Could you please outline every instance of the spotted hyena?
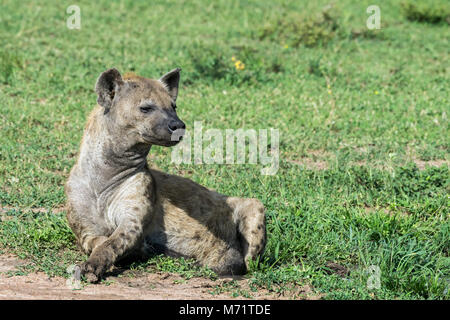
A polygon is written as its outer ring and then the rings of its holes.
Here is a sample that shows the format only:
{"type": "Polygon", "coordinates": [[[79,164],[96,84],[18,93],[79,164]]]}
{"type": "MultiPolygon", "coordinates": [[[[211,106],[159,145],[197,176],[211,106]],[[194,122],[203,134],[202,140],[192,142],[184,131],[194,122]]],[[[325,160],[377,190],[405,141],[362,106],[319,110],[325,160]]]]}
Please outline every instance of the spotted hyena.
{"type": "Polygon", "coordinates": [[[250,260],[260,255],[264,249],[266,238],[264,206],[257,199],[229,197],[210,190],[186,178],[168,174],[148,168],[147,157],[152,145],[173,146],[179,141],[173,141],[174,132],[182,132],[186,125],[177,117],[176,108],[180,69],[174,69],[157,80],[150,79],[130,74],[121,75],[117,69],[110,69],[100,74],[95,87],[98,104],[90,115],[86,125],[77,161],[71,171],[66,186],[68,205],[67,219],[83,251],[89,255],[88,260],[80,265],[81,271],[91,283],[97,281],[114,263],[125,258],[141,258],[157,253],[194,258],[202,265],[206,265],[220,274],[241,274],[246,272],[250,260]]]}

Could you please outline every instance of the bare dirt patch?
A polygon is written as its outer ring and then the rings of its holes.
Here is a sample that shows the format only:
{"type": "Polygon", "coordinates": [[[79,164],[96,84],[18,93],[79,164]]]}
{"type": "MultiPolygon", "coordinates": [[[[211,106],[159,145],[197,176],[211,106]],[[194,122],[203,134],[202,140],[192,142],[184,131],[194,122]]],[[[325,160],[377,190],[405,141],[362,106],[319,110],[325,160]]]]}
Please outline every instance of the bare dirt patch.
{"type": "Polygon", "coordinates": [[[319,160],[315,160],[308,158],[303,158],[300,160],[286,160],[289,162],[297,165],[302,166],[310,170],[324,170],[328,169],[328,165],[326,161],[319,160]]]}
{"type": "Polygon", "coordinates": [[[295,164],[306,168],[310,170],[325,170],[329,168],[328,164],[327,159],[331,159],[332,155],[328,152],[323,150],[308,150],[307,152],[308,156],[302,157],[299,159],[287,159],[287,162],[295,164]]]}
{"type": "Polygon", "coordinates": [[[28,274],[24,276],[10,275],[17,267],[27,263],[11,255],[0,255],[0,299],[14,299],[18,300],[27,299],[70,300],[98,299],[105,300],[113,299],[128,300],[149,300],[172,299],[180,300],[195,299],[299,299],[320,299],[319,295],[315,294],[310,286],[297,286],[285,294],[280,294],[263,289],[256,292],[250,292],[249,279],[228,277],[215,280],[203,278],[184,279],[178,275],[166,273],[126,272],[117,276],[109,276],[99,284],[83,284],[81,289],[73,290],[64,277],[54,277],[50,278],[42,272],[28,274]],[[232,282],[242,290],[250,293],[250,297],[240,296],[233,298],[230,292],[224,292],[216,289],[225,287],[232,282]],[[210,293],[215,290],[215,294],[210,293]]]}
{"type": "Polygon", "coordinates": [[[407,216],[411,213],[407,211],[406,208],[400,206],[395,208],[395,209],[387,207],[382,207],[378,206],[374,207],[366,205],[364,207],[364,214],[373,214],[377,212],[382,212],[387,215],[394,215],[398,214],[401,216],[407,216]]]}
{"type": "Polygon", "coordinates": [[[444,159],[429,160],[425,161],[426,160],[421,160],[416,152],[413,147],[407,145],[406,150],[406,155],[408,160],[415,163],[419,170],[424,170],[428,167],[438,167],[445,166],[443,165],[449,166],[449,161],[444,159]]]}
{"type": "Polygon", "coordinates": [[[0,205],[0,214],[5,213],[9,211],[16,210],[20,210],[24,212],[41,213],[45,213],[50,211],[54,213],[58,213],[62,212],[66,210],[66,206],[60,206],[52,208],[34,207],[36,208],[21,208],[10,206],[4,206],[0,205]]]}
{"type": "Polygon", "coordinates": [[[445,165],[449,166],[449,162],[445,160],[433,160],[425,161],[417,159],[413,159],[414,164],[415,163],[419,170],[425,170],[427,166],[432,167],[440,167],[445,165]]]}
{"type": "Polygon", "coordinates": [[[343,278],[344,278],[348,275],[350,271],[344,266],[340,264],[330,261],[326,263],[326,268],[327,268],[326,272],[329,274],[336,274],[343,278]]]}

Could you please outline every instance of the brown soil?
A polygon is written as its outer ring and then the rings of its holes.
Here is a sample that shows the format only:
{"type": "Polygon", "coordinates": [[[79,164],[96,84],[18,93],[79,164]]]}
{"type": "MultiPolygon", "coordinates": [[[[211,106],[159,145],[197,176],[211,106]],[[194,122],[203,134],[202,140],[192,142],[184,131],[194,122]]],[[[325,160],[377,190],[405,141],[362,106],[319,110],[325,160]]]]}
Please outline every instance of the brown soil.
{"type": "Polygon", "coordinates": [[[344,266],[334,262],[329,261],[329,262],[325,263],[328,270],[325,271],[329,274],[336,274],[343,278],[344,278],[348,275],[350,271],[345,267],[344,266]]]}
{"type": "Polygon", "coordinates": [[[12,210],[19,210],[23,212],[30,212],[30,211],[34,213],[45,213],[50,211],[54,213],[58,213],[62,212],[66,210],[66,207],[64,206],[55,207],[50,209],[41,207],[33,208],[20,208],[12,206],[2,206],[0,203],[0,214],[5,213],[12,210]]]}
{"type": "Polygon", "coordinates": [[[303,158],[300,160],[286,160],[289,162],[306,168],[310,170],[324,170],[328,169],[328,165],[326,161],[320,160],[315,160],[307,158],[303,158]]]}
{"type": "MultiPolygon", "coordinates": [[[[248,279],[227,277],[214,280],[203,278],[194,278],[187,281],[178,275],[166,273],[125,272],[120,275],[108,276],[99,284],[83,284],[80,290],[73,289],[64,277],[54,277],[50,278],[45,274],[41,272],[18,276],[13,274],[19,266],[27,263],[12,255],[0,255],[0,300],[9,299],[19,300],[28,299],[65,300],[78,300],[97,299],[106,300],[110,299],[127,300],[149,300],[172,299],[178,300],[195,299],[234,299],[231,295],[232,289],[224,292],[216,288],[225,288],[234,279],[238,285],[239,290],[243,290],[251,295],[250,299],[320,299],[318,295],[313,293],[312,289],[309,285],[295,287],[287,293],[282,295],[266,290],[255,292],[249,290],[248,279]],[[212,290],[216,290],[216,294],[211,294],[212,290]]],[[[241,295],[236,299],[247,299],[241,295]]]]}
{"type": "Polygon", "coordinates": [[[332,154],[328,152],[321,150],[308,150],[307,152],[308,156],[297,159],[287,159],[288,162],[304,167],[310,170],[324,170],[328,169],[328,165],[327,160],[332,158],[332,154]]]}
{"type": "Polygon", "coordinates": [[[449,165],[448,161],[444,160],[435,160],[425,161],[417,159],[413,159],[414,162],[420,171],[426,169],[427,166],[434,167],[440,167],[444,165],[449,165]]]}
{"type": "MultiPolygon", "coordinates": [[[[325,170],[329,168],[328,164],[329,163],[325,160],[330,158],[316,158],[304,157],[297,160],[287,159],[286,161],[306,168],[310,170],[325,170]]],[[[419,170],[424,170],[428,167],[440,167],[445,165],[448,166],[450,165],[447,160],[433,160],[425,161],[414,158],[409,161],[414,162],[419,170]]],[[[366,161],[355,161],[350,163],[350,165],[355,166],[370,166],[370,167],[382,170],[388,170],[393,169],[384,164],[379,164],[369,163],[366,161]]]]}

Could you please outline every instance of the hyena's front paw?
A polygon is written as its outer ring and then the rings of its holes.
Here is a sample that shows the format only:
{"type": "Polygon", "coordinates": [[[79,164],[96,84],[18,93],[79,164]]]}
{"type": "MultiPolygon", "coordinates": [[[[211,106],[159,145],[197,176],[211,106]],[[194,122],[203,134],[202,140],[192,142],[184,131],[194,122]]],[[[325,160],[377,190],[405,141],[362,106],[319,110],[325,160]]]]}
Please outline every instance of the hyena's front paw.
{"type": "Polygon", "coordinates": [[[91,259],[91,258],[87,260],[87,261],[80,265],[81,273],[81,274],[85,276],[88,282],[92,283],[96,283],[100,281],[103,275],[107,268],[107,265],[103,262],[99,261],[99,259],[91,259]]]}

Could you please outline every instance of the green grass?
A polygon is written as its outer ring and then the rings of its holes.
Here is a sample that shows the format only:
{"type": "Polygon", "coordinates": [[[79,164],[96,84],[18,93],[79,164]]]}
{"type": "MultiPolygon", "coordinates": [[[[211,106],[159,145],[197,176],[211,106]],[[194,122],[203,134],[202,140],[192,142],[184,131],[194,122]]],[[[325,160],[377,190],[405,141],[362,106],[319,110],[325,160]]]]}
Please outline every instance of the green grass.
{"type": "Polygon", "coordinates": [[[66,221],[62,214],[55,214],[51,212],[41,213],[26,212],[11,210],[1,214],[0,233],[1,234],[0,245],[1,249],[13,252],[19,257],[28,260],[29,264],[19,267],[18,273],[26,273],[32,271],[43,271],[52,276],[68,276],[66,269],[71,265],[79,262],[86,257],[76,249],[75,238],[66,221]]]}
{"type": "MultiPolygon", "coordinates": [[[[171,1],[134,2],[80,1],[82,30],[68,30],[66,24],[68,3],[57,1],[26,1],[20,7],[13,1],[5,0],[0,15],[0,204],[8,208],[1,213],[0,246],[2,251],[14,252],[31,262],[19,272],[42,270],[51,275],[66,275],[66,266],[86,258],[75,248],[74,237],[65,220],[64,213],[51,213],[51,208],[61,207],[65,201],[63,185],[75,160],[86,117],[95,104],[94,83],[99,73],[111,67],[156,78],[177,66],[183,67],[177,112],[190,129],[195,121],[203,121],[203,127],[223,129],[240,128],[255,129],[276,128],[280,129],[280,168],[276,176],[260,176],[260,165],[174,165],[170,163],[171,149],[153,147],[150,162],[170,173],[186,175],[195,181],[225,194],[260,198],[267,208],[268,245],[264,256],[253,265],[248,275],[255,289],[288,290],[294,285],[309,284],[326,299],[448,299],[450,275],[449,168],[449,37],[445,13],[450,10],[446,1],[378,1],[381,12],[381,30],[368,30],[366,9],[372,2],[339,1],[329,10],[327,1],[189,1],[182,4],[171,1]],[[380,289],[367,289],[368,269],[373,265],[380,267],[380,289]],[[327,266],[332,262],[348,270],[347,275],[338,275],[327,266]],[[246,64],[243,70],[236,70],[232,56],[246,64]],[[439,165],[419,170],[413,162],[439,165]],[[45,208],[44,213],[32,213],[28,208],[45,208]],[[332,16],[332,21],[324,18],[323,10],[332,16]]],[[[187,278],[194,276],[212,277],[208,270],[196,268],[191,262],[159,257],[132,267],[179,273],[187,278]]]]}
{"type": "Polygon", "coordinates": [[[213,271],[206,267],[202,267],[197,264],[194,259],[187,259],[183,258],[175,259],[162,255],[157,255],[144,262],[135,262],[130,265],[130,270],[135,271],[140,271],[151,272],[156,271],[172,273],[176,273],[186,280],[188,280],[194,277],[203,277],[208,278],[212,280],[217,280],[217,275],[213,271]]]}

